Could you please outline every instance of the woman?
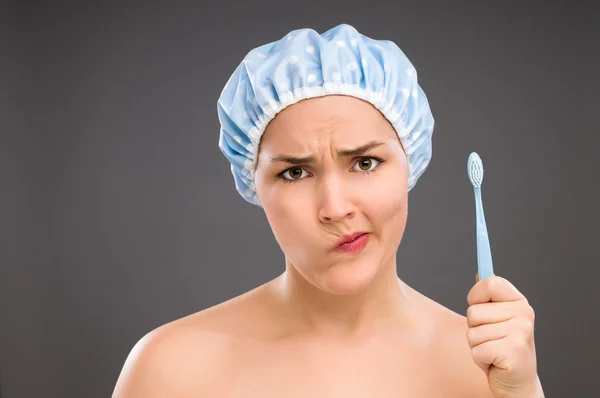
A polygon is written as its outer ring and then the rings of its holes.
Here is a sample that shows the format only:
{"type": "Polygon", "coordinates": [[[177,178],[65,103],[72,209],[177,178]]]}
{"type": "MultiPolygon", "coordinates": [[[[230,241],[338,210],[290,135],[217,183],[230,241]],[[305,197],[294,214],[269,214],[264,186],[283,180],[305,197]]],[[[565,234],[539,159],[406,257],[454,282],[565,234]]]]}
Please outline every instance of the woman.
{"type": "Polygon", "coordinates": [[[219,118],[222,124],[220,148],[230,161],[237,190],[247,201],[262,207],[285,258],[285,271],[278,277],[245,294],[152,331],[138,342],[127,359],[113,395],[117,398],[160,397],[543,397],[537,373],[533,333],[534,315],[524,296],[506,280],[496,276],[477,282],[466,296],[470,305],[466,318],[421,295],[397,277],[396,254],[407,221],[408,193],[429,164],[433,126],[431,111],[411,63],[393,42],[372,40],[345,23],[321,35],[310,29],[292,31],[282,39],[251,51],[233,74],[219,100],[219,118]]]}

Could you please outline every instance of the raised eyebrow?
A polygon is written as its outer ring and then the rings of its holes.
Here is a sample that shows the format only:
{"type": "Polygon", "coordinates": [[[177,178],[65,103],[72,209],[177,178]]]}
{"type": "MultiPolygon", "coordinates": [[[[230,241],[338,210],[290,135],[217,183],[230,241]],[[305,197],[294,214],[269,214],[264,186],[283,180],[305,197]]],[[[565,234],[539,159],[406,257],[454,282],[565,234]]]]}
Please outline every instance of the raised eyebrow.
{"type": "MultiPolygon", "coordinates": [[[[372,141],[368,143],[352,149],[347,149],[341,150],[337,152],[338,156],[343,157],[348,157],[357,156],[361,155],[374,148],[385,144],[386,142],[372,141]]],[[[304,157],[299,157],[288,155],[279,155],[271,158],[271,163],[280,162],[284,162],[295,165],[307,164],[314,163],[316,159],[312,156],[304,157]]]]}
{"type": "Polygon", "coordinates": [[[337,152],[338,156],[343,157],[359,156],[374,148],[385,144],[385,142],[371,141],[371,142],[353,149],[341,150],[337,152]]]}

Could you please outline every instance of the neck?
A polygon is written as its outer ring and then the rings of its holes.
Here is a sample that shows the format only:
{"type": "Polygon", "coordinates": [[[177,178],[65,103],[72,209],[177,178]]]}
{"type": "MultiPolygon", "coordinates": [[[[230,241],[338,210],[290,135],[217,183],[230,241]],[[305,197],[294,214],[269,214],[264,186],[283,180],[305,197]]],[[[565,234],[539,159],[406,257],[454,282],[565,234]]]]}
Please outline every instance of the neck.
{"type": "Polygon", "coordinates": [[[410,302],[413,296],[412,290],[398,278],[396,271],[396,260],[395,255],[380,271],[367,287],[353,294],[337,295],[326,292],[315,286],[300,275],[294,266],[286,261],[286,271],[275,280],[276,291],[283,304],[285,313],[299,329],[324,335],[332,335],[336,337],[351,336],[371,331],[379,327],[387,327],[391,324],[408,323],[408,313],[412,306],[410,302]]]}

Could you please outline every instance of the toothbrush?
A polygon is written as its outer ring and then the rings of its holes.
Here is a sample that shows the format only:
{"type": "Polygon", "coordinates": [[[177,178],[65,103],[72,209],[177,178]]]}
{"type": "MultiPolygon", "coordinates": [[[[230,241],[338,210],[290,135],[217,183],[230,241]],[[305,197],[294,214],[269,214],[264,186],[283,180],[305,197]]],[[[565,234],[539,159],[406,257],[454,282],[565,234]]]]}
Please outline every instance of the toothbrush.
{"type": "Polygon", "coordinates": [[[476,209],[476,229],[477,233],[476,237],[477,247],[478,275],[480,281],[489,277],[494,276],[492,258],[488,234],[484,214],[481,192],[481,187],[484,175],[482,160],[476,152],[472,152],[469,157],[467,163],[468,175],[474,190],[476,209]]]}

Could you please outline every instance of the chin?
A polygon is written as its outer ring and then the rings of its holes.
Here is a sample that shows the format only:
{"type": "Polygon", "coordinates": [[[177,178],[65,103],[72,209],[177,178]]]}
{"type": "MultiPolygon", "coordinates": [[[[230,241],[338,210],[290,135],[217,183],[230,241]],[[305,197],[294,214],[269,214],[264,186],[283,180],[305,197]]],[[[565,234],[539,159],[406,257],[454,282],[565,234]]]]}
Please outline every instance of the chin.
{"type": "Polygon", "coordinates": [[[366,261],[359,265],[357,261],[345,261],[334,265],[327,269],[321,277],[321,289],[328,293],[336,295],[354,295],[359,293],[366,289],[373,281],[376,277],[379,270],[374,261],[366,261]]]}

